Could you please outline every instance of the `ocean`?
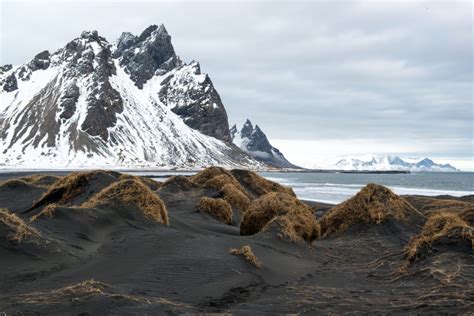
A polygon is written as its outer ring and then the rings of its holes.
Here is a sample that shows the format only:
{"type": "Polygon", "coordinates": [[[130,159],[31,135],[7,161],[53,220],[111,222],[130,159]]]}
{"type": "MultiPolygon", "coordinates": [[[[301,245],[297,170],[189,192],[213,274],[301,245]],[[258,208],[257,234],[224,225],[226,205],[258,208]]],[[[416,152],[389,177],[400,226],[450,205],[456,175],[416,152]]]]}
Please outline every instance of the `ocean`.
{"type": "Polygon", "coordinates": [[[406,174],[388,174],[332,173],[281,173],[272,172],[261,174],[269,179],[292,187],[299,198],[302,199],[330,203],[338,203],[343,201],[354,195],[364,186],[369,183],[377,183],[388,187],[393,190],[396,194],[403,195],[422,195],[429,196],[444,195],[461,196],[474,194],[474,172],[455,172],[451,173],[431,172],[422,172],[406,174]]]}

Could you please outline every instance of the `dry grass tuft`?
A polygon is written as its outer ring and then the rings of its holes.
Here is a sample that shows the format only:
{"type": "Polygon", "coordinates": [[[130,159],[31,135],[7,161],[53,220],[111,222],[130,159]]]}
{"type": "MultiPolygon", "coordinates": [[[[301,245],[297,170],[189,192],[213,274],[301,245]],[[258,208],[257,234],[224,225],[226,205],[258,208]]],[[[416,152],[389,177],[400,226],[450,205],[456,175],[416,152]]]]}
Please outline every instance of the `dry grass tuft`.
{"type": "Polygon", "coordinates": [[[406,196],[405,199],[418,210],[424,214],[427,215],[434,212],[460,212],[473,207],[474,205],[470,202],[454,199],[419,196],[406,196]]]}
{"type": "Polygon", "coordinates": [[[232,175],[228,173],[224,173],[213,177],[205,182],[203,186],[207,188],[213,188],[217,190],[221,190],[224,185],[230,184],[232,185],[246,195],[245,190],[241,185],[232,175]]]}
{"type": "Polygon", "coordinates": [[[142,183],[148,187],[153,191],[154,191],[158,190],[161,186],[161,182],[156,181],[148,177],[144,176],[138,176],[127,174],[123,174],[120,176],[120,180],[127,180],[129,179],[137,181],[142,183]]]}
{"type": "Polygon", "coordinates": [[[230,205],[223,199],[217,198],[219,199],[210,198],[206,197],[202,197],[198,203],[197,208],[199,212],[203,212],[209,214],[221,222],[230,225],[232,224],[232,209],[230,205]]]}
{"type": "Polygon", "coordinates": [[[10,240],[17,242],[21,242],[25,240],[32,240],[36,239],[40,237],[40,233],[35,229],[29,226],[20,218],[17,215],[10,212],[6,209],[0,209],[0,222],[7,226],[7,228],[12,232],[6,237],[10,240]]]}
{"type": "Polygon", "coordinates": [[[59,205],[67,205],[75,198],[86,191],[88,185],[91,180],[102,175],[109,177],[112,176],[116,176],[116,173],[98,170],[100,171],[82,172],[78,172],[72,173],[56,181],[40,199],[34,202],[30,209],[31,210],[46,204],[55,203],[59,205]]]}
{"type": "Polygon", "coordinates": [[[275,182],[266,179],[251,171],[245,170],[236,169],[231,171],[233,176],[244,186],[253,192],[255,195],[260,196],[272,192],[276,192],[285,193],[292,196],[296,196],[292,189],[275,182]]]}
{"type": "Polygon", "coordinates": [[[54,204],[49,204],[44,208],[37,214],[31,217],[30,222],[36,221],[37,220],[42,217],[54,218],[54,214],[58,205],[53,203],[54,204]]]}
{"type": "Polygon", "coordinates": [[[212,178],[206,181],[202,186],[209,188],[213,188],[219,191],[224,195],[224,199],[230,204],[238,208],[244,212],[250,203],[250,199],[244,187],[229,173],[223,173],[212,178]]]}
{"type": "Polygon", "coordinates": [[[181,191],[186,191],[197,187],[197,185],[188,177],[180,175],[178,175],[170,178],[163,182],[161,186],[161,189],[170,188],[177,189],[181,191]]]}
{"type": "Polygon", "coordinates": [[[220,188],[220,190],[224,195],[224,200],[225,200],[231,205],[236,207],[242,211],[243,212],[245,212],[251,203],[251,201],[249,197],[241,190],[237,188],[234,184],[228,183],[226,184],[220,188]]]}
{"type": "Polygon", "coordinates": [[[466,222],[470,225],[473,226],[474,226],[474,208],[469,209],[465,210],[464,211],[460,213],[460,217],[466,222]]]}
{"type": "Polygon", "coordinates": [[[230,177],[232,177],[231,173],[225,169],[221,167],[209,167],[192,176],[190,178],[191,181],[200,186],[204,185],[206,182],[217,176],[219,176],[223,174],[227,175],[230,177]]]}
{"type": "Polygon", "coordinates": [[[262,264],[261,263],[255,255],[249,245],[245,245],[240,248],[232,248],[228,251],[234,255],[241,256],[247,261],[251,264],[258,268],[261,268],[262,264]]]}
{"type": "Polygon", "coordinates": [[[91,279],[83,282],[67,286],[50,291],[38,291],[24,294],[20,294],[14,297],[13,304],[20,302],[24,304],[47,306],[56,305],[56,306],[64,304],[68,307],[72,302],[75,304],[79,304],[89,301],[95,297],[104,297],[114,301],[116,301],[124,303],[125,301],[140,304],[148,305],[153,304],[168,305],[174,308],[184,308],[191,309],[191,306],[179,303],[176,303],[160,297],[155,297],[134,295],[118,292],[116,288],[108,284],[91,279]]]}
{"type": "Polygon", "coordinates": [[[417,214],[423,216],[403,198],[396,195],[389,188],[374,184],[367,184],[357,195],[334,207],[323,216],[320,221],[322,235],[326,236],[333,233],[343,231],[347,229],[351,226],[357,223],[372,223],[379,224],[389,218],[400,220],[404,219],[411,214],[417,214]]]}
{"type": "Polygon", "coordinates": [[[320,228],[312,209],[307,205],[303,203],[295,197],[285,193],[275,192],[271,192],[259,198],[252,203],[244,214],[240,227],[240,235],[251,235],[274,228],[278,229],[280,237],[294,241],[311,241],[319,236],[320,232],[320,228]]]}
{"type": "Polygon", "coordinates": [[[412,237],[405,251],[408,260],[412,261],[421,256],[422,251],[432,247],[434,244],[441,243],[446,243],[453,244],[458,243],[464,240],[470,241],[472,247],[474,250],[474,230],[459,214],[448,212],[442,212],[438,213],[435,213],[429,217],[422,230],[418,235],[412,237]]]}
{"type": "Polygon", "coordinates": [[[109,187],[105,188],[88,201],[82,204],[81,207],[90,208],[105,204],[121,202],[128,204],[134,205],[146,215],[149,218],[159,223],[169,225],[169,221],[166,207],[164,203],[157,194],[153,193],[147,186],[142,183],[135,180],[123,180],[112,184],[109,187]]]}

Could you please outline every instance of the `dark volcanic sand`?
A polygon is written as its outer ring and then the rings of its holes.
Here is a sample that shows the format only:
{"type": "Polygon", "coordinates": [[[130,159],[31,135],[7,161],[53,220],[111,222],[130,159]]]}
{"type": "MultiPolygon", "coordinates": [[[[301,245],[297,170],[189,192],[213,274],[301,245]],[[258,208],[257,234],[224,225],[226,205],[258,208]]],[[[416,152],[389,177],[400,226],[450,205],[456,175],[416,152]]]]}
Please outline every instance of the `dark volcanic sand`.
{"type": "MultiPolygon", "coordinates": [[[[439,249],[422,260],[410,264],[404,273],[399,269],[407,263],[403,251],[410,237],[420,229],[392,221],[379,225],[355,225],[342,234],[329,238],[317,239],[310,244],[298,244],[283,240],[270,233],[261,233],[251,236],[239,236],[240,214],[235,210],[234,225],[226,225],[195,210],[200,197],[217,195],[216,191],[209,189],[197,189],[184,192],[171,187],[156,191],[167,206],[170,226],[154,223],[128,209],[123,205],[116,208],[84,210],[76,206],[60,207],[53,218],[45,217],[31,223],[47,241],[38,246],[30,244],[13,244],[4,238],[0,240],[0,310],[10,314],[69,314],[73,315],[191,313],[279,314],[284,313],[318,314],[363,313],[429,313],[472,313],[474,298],[474,256],[472,251],[450,247],[439,249]],[[263,266],[259,270],[241,257],[229,254],[229,249],[249,244],[263,266]]],[[[31,185],[0,187],[0,208],[7,208],[28,222],[40,209],[24,212],[48,189],[31,185]]],[[[89,188],[88,194],[92,195],[108,184],[107,179],[99,178],[89,188]]],[[[332,206],[312,203],[318,218],[332,206]]]]}

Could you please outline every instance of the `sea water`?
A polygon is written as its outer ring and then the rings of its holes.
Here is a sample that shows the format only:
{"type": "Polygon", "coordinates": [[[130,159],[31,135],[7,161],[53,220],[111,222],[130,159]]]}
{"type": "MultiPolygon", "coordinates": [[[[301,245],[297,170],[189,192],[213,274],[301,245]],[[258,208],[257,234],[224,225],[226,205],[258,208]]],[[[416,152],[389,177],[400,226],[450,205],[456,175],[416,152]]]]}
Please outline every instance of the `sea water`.
{"type": "Polygon", "coordinates": [[[354,195],[364,186],[369,183],[377,183],[388,187],[393,190],[396,194],[405,195],[420,195],[431,196],[444,195],[461,196],[474,194],[474,172],[454,172],[450,173],[432,172],[421,172],[406,174],[374,174],[352,173],[304,173],[300,172],[290,173],[281,173],[272,172],[261,174],[269,179],[292,187],[299,198],[309,200],[330,203],[339,203],[354,195]]]}

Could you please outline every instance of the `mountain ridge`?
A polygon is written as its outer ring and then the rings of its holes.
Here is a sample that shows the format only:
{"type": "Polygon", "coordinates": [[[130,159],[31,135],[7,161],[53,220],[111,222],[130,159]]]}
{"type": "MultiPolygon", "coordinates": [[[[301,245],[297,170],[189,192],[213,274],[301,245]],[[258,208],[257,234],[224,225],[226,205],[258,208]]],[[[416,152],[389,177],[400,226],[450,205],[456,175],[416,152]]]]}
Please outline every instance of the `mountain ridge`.
{"type": "Polygon", "coordinates": [[[171,38],[164,26],[151,25],[138,36],[124,32],[112,45],[96,31],[86,31],[53,53],[44,50],[29,62],[18,66],[7,65],[0,67],[0,160],[3,166],[56,168],[67,167],[110,167],[202,168],[211,165],[256,168],[266,167],[231,143],[227,114],[221,99],[208,75],[201,73],[199,62],[183,63],[175,52],[171,42],[171,38]]]}
{"type": "Polygon", "coordinates": [[[363,160],[355,158],[345,158],[338,161],[335,165],[336,169],[346,170],[375,171],[391,170],[396,171],[435,171],[452,172],[459,171],[458,169],[449,164],[438,164],[426,157],[415,162],[407,162],[398,156],[384,155],[373,156],[368,161],[367,159],[363,160]]]}

